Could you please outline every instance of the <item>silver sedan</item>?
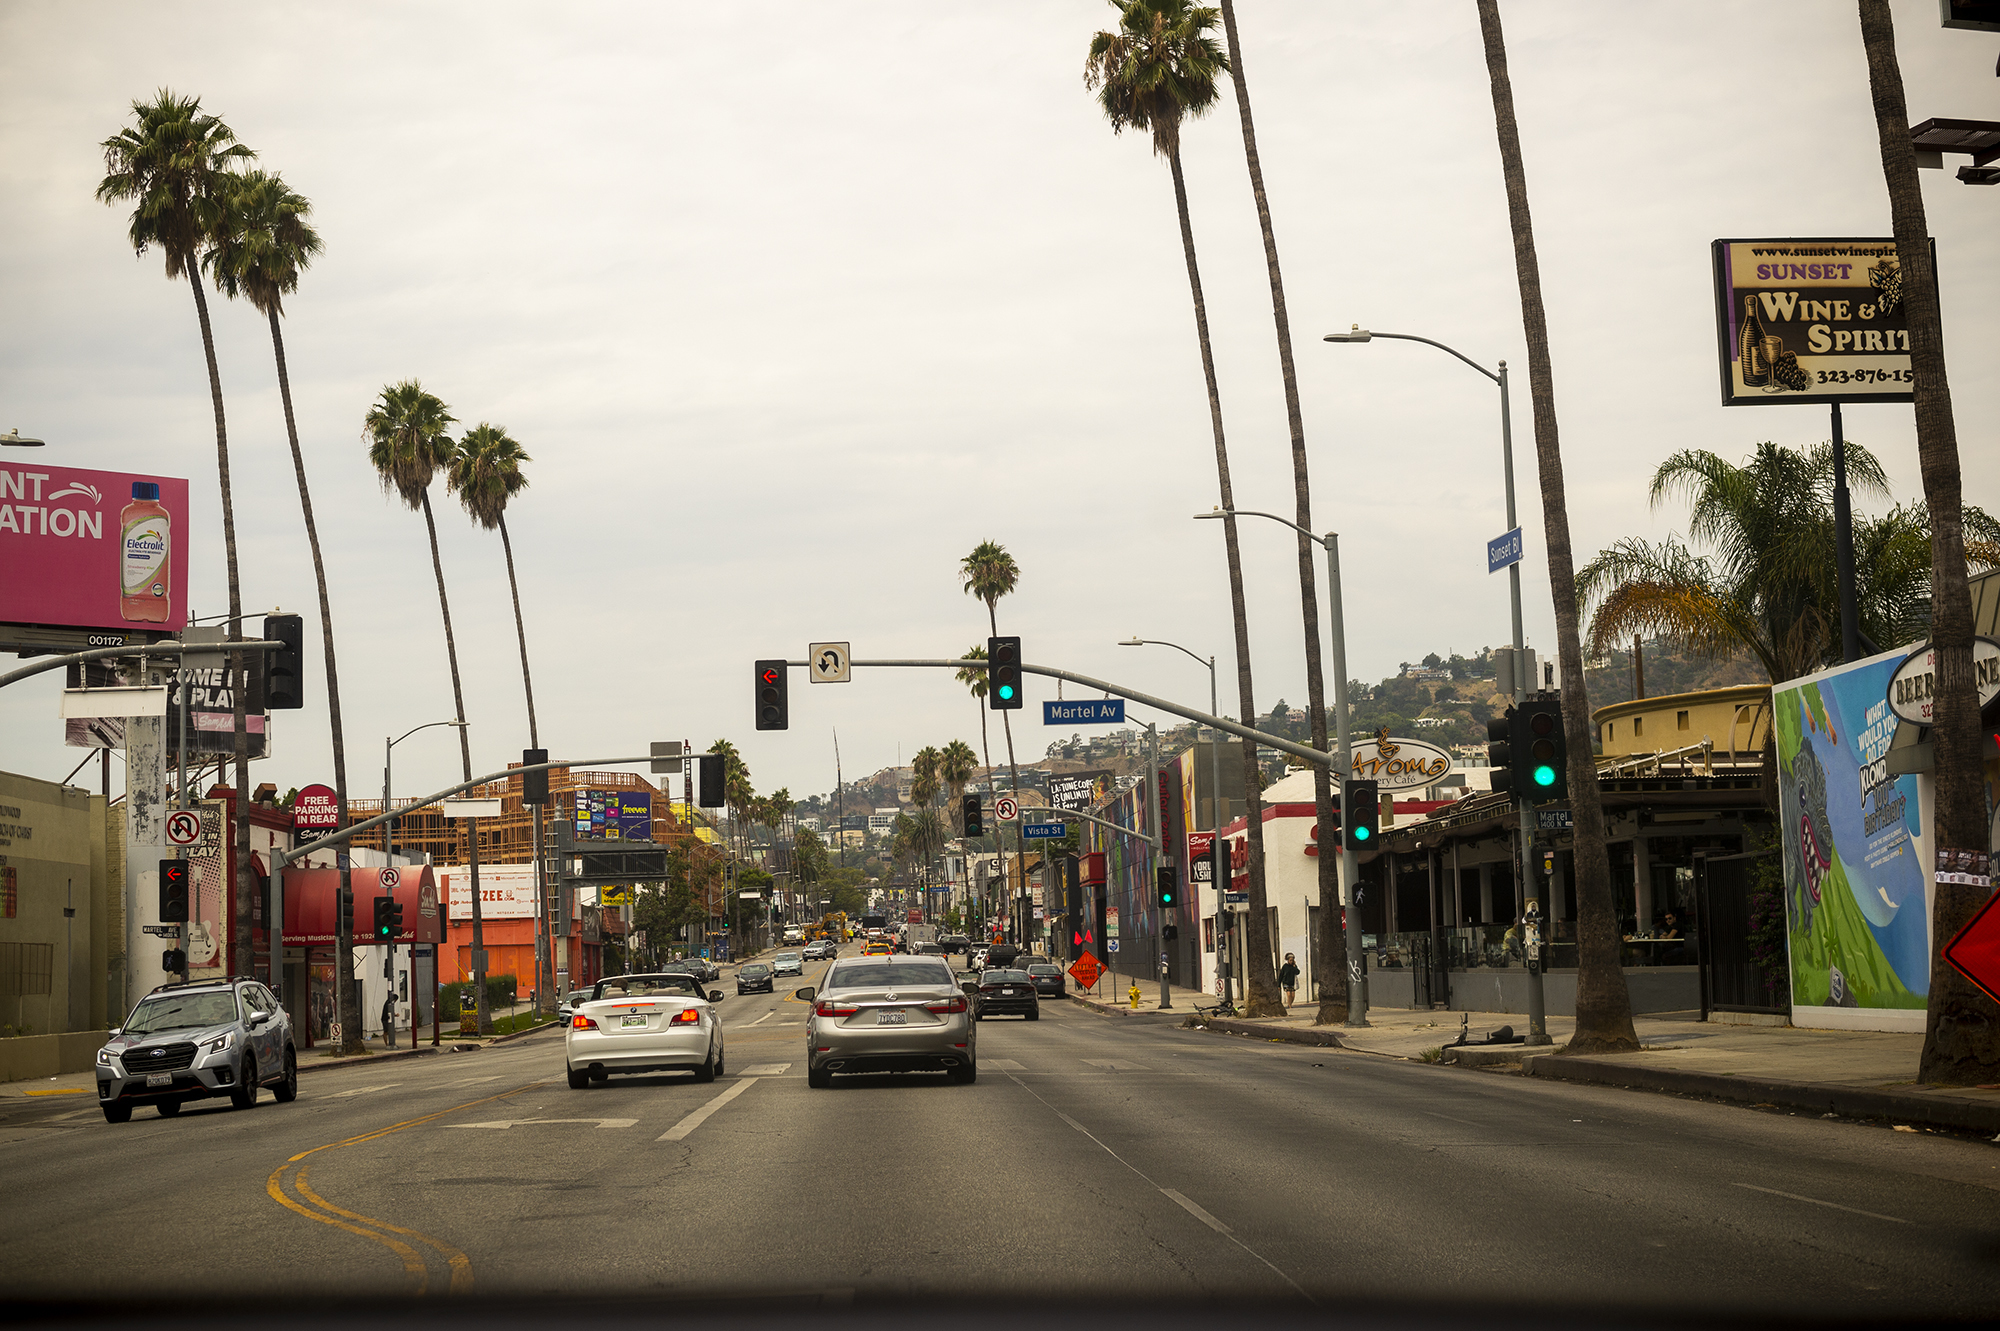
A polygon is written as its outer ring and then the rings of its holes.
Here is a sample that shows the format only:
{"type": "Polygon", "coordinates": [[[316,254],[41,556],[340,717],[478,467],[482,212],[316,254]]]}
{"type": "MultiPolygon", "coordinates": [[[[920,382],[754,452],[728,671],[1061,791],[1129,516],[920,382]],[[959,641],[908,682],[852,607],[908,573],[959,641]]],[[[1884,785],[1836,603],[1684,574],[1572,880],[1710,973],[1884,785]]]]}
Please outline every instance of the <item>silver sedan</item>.
{"type": "Polygon", "coordinates": [[[675,972],[608,977],[598,982],[584,1001],[575,1005],[564,1040],[568,1085],[575,1090],[606,1079],[608,1074],[692,1070],[697,1081],[709,1082],[724,1071],[724,1045],[721,1027],[711,1005],[722,1000],[720,991],[703,992],[694,976],[675,972]]]}
{"type": "Polygon", "coordinates": [[[943,958],[901,955],[836,959],[820,987],[797,990],[795,996],[813,1005],[807,1024],[808,1085],[817,1088],[829,1087],[834,1073],[945,1071],[955,1083],[970,1084],[977,1078],[976,1035],[968,1000],[943,958]]]}

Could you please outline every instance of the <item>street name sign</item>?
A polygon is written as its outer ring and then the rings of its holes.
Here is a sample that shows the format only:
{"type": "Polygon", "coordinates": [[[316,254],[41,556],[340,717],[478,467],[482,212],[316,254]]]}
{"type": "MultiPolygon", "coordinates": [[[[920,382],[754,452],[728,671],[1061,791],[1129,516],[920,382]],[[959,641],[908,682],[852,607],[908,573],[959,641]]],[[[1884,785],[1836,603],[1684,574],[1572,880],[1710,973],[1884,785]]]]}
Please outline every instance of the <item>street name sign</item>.
{"type": "Polygon", "coordinates": [[[1124,723],[1124,699],[1108,699],[1044,700],[1044,725],[1124,723]]]}
{"type": "Polygon", "coordinates": [[[1520,562],[1523,556],[1522,528],[1517,527],[1497,537],[1489,539],[1487,544],[1488,570],[1490,574],[1520,562]]]}
{"type": "Polygon", "coordinates": [[[807,657],[810,683],[840,683],[851,682],[852,651],[848,642],[823,642],[810,644],[807,657]]]}
{"type": "Polygon", "coordinates": [[[1024,824],[1023,833],[1026,839],[1060,839],[1067,831],[1066,825],[1060,822],[1024,824]]]}
{"type": "Polygon", "coordinates": [[[1554,831],[1568,831],[1573,829],[1573,819],[1572,810],[1566,809],[1536,809],[1536,825],[1539,830],[1554,831]]]}

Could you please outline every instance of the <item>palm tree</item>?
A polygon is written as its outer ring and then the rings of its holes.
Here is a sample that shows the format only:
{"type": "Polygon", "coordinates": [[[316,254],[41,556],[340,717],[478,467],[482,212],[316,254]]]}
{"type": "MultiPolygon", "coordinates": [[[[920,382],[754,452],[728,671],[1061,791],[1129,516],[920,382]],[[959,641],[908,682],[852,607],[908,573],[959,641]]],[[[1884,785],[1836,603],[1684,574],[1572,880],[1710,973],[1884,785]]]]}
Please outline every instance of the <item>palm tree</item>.
{"type": "MultiPolygon", "coordinates": [[[[161,88],[151,102],[132,102],[136,123],[102,142],[106,172],[94,194],[102,203],[134,203],[127,236],[137,255],[158,247],[169,279],[187,277],[194,297],[206,363],[216,435],[231,640],[241,639],[241,601],[225,411],[210,319],[199,271],[200,257],[226,229],[235,194],[234,168],[254,155],[218,117],[203,112],[198,97],[183,98],[161,88]]],[[[243,656],[237,652],[231,660],[236,800],[236,850],[233,877],[234,948],[246,962],[251,954],[252,885],[249,861],[248,765],[243,656]]]]}
{"type": "MultiPolygon", "coordinates": [[[[1117,134],[1128,128],[1149,131],[1154,152],[1169,164],[1193,303],[1216,457],[1221,508],[1232,514],[1223,521],[1235,640],[1240,714],[1248,719],[1256,717],[1241,559],[1220,398],[1180,156],[1182,122],[1206,114],[1218,99],[1217,78],[1229,69],[1229,59],[1211,36],[1219,11],[1178,0],[1112,0],[1121,13],[1117,32],[1099,31],[1091,41],[1085,74],[1086,86],[1098,91],[1101,109],[1117,134]]],[[[1242,746],[1249,852],[1248,1013],[1281,1016],[1284,1010],[1271,951],[1266,904],[1259,774],[1254,741],[1245,740],[1242,746]]]]}
{"type": "Polygon", "coordinates": [[[976,772],[978,757],[965,741],[954,739],[943,749],[937,767],[937,775],[947,788],[949,803],[948,810],[959,833],[963,836],[963,797],[965,789],[976,772]]]}
{"type": "MultiPolygon", "coordinates": [[[[386,387],[365,416],[363,438],[370,443],[369,457],[386,492],[394,492],[409,507],[424,514],[444,627],[462,761],[463,780],[471,781],[472,771],[460,672],[429,488],[436,473],[449,465],[455,448],[447,428],[456,421],[443,402],[413,379],[386,387]]],[[[483,919],[479,883],[479,844],[476,824],[467,835],[471,889],[477,1018],[480,1034],[491,1033],[492,1020],[486,995],[484,969],[477,964],[483,956],[483,919]]]]}
{"type": "Polygon", "coordinates": [[[529,484],[521,465],[532,460],[503,427],[482,422],[464,435],[451,456],[447,476],[448,491],[457,494],[471,519],[486,530],[499,530],[509,578],[526,694],[531,748],[540,749],[524,623],[520,607],[517,579],[505,514],[509,501],[529,484]]]}
{"type": "Polygon", "coordinates": [[[1497,0],[1477,0],[1501,155],[1529,360],[1536,448],[1563,689],[1561,698],[1568,753],[1578,920],[1578,968],[1574,1032],[1564,1052],[1582,1054],[1637,1050],[1629,994],[1619,962],[1620,939],[1591,740],[1592,733],[1579,632],[1579,605],[1574,571],[1545,313],[1522,158],[1497,0]]]}
{"type": "MultiPolygon", "coordinates": [[[[279,175],[252,169],[237,177],[235,199],[227,214],[228,223],[202,261],[220,291],[231,300],[241,296],[266,316],[270,329],[288,439],[315,576],[320,614],[335,790],[340,826],[349,825],[345,781],[344,724],[338,678],[334,631],[325,566],[296,423],[282,332],[283,298],[295,292],[302,272],[322,249],[321,239],[309,219],[311,203],[288,187],[279,175]]],[[[359,990],[354,983],[351,938],[339,939],[335,997],[343,1031],[356,1033],[344,1042],[355,1051],[360,1047],[361,1016],[359,990]]],[[[352,897],[350,872],[344,856],[340,888],[343,897],[352,897]]]]}
{"type": "MultiPolygon", "coordinates": [[[[984,704],[987,695],[988,673],[984,667],[968,666],[955,672],[955,679],[966,685],[974,700],[980,716],[982,741],[981,754],[990,783],[992,768],[987,723],[987,708],[984,704]]],[[[985,661],[988,655],[986,646],[974,645],[961,653],[961,659],[985,661]]]]}
{"type": "MultiPolygon", "coordinates": [[[[1262,172],[1237,27],[1234,0],[1221,0],[1231,76],[1236,95],[1250,181],[1264,245],[1288,421],[1295,494],[1296,523],[1307,531],[1312,530],[1307,454],[1288,314],[1275,236],[1262,172]]],[[[1316,972],[1321,1001],[1315,1024],[1343,1023],[1348,1017],[1348,968],[1337,959],[1348,956],[1347,931],[1361,928],[1358,920],[1339,908],[1338,860],[1323,854],[1316,859],[1321,901],[1321,953],[1324,963],[1316,972]]],[[[1316,584],[1317,545],[1303,531],[1296,534],[1309,705],[1311,745],[1324,751],[1329,749],[1316,584]]],[[[1335,826],[1331,770],[1326,764],[1314,764],[1316,813],[1321,827],[1335,826]]]]}
{"type": "MultiPolygon", "coordinates": [[[[1897,254],[1904,274],[1919,464],[1930,515],[1935,609],[1930,633],[1936,648],[1937,697],[1934,729],[1937,846],[1984,849],[1990,838],[1983,770],[1984,739],[1973,669],[1973,620],[1967,581],[1965,534],[1961,520],[1962,480],[1948,375],[1943,351],[1935,269],[1888,0],[1859,0],[1859,15],[1897,254]]],[[[1943,960],[1941,949],[1933,954],[1920,1080],[1932,1084],[1976,1085],[1991,1082],[2000,1070],[2000,1007],[1943,960]]],[[[1986,892],[1963,884],[1937,884],[1933,903],[1933,938],[1953,938],[1987,902],[1986,892]]]]}
{"type": "MultiPolygon", "coordinates": [[[[1019,567],[1003,546],[991,539],[981,543],[961,561],[960,576],[963,590],[983,602],[989,612],[989,627],[992,635],[997,636],[997,600],[1015,590],[1019,579],[1019,567]]],[[[1009,759],[1011,793],[1019,798],[1018,772],[1011,737],[1010,713],[1003,710],[1003,731],[1009,759]]],[[[1022,854],[1022,835],[1017,822],[1015,854],[1017,858],[1022,854]]],[[[1006,880],[1006,855],[1004,845],[1001,850],[1002,879],[1006,880]]],[[[1011,885],[1008,889],[1011,919],[1011,885]]]]}
{"type": "Polygon", "coordinates": [[[940,751],[932,746],[925,746],[912,758],[912,778],[911,799],[913,804],[920,808],[933,804],[939,792],[940,783],[939,766],[942,760],[940,751]]]}

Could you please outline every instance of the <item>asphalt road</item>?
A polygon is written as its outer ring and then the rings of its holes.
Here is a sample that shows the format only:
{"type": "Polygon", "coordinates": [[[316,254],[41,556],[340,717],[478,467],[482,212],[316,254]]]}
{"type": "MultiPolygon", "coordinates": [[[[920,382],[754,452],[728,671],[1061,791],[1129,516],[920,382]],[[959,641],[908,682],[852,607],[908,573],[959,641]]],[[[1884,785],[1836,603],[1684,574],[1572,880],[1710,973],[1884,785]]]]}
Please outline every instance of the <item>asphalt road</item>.
{"type": "Polygon", "coordinates": [[[615,1079],[582,1092],[567,1089],[557,1034],[494,1048],[308,1074],[296,1104],[207,1108],[109,1126],[92,1106],[34,1104],[0,1123],[0,1284],[13,1298],[185,1300],[286,1295],[541,1298],[727,1295],[978,1300],[993,1298],[1295,1301],[1329,1310],[1369,1303],[1847,1319],[1990,1315],[2000,1308],[2000,1145],[1227,1037],[1049,1003],[1040,1022],[982,1021],[976,1086],[916,1075],[842,1079],[818,1092],[805,1084],[803,1006],[785,996],[738,996],[724,983],[728,1074],[709,1086],[678,1074],[615,1079]]]}

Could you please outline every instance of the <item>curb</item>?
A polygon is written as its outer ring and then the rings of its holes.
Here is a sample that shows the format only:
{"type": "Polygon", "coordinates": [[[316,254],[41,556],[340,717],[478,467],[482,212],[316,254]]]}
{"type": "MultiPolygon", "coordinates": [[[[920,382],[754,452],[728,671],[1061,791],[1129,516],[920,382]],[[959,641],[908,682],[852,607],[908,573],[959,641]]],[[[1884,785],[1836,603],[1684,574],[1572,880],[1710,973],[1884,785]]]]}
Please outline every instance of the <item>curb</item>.
{"type": "Polygon", "coordinates": [[[319,1058],[297,1065],[300,1074],[337,1068],[351,1068],[372,1065],[377,1063],[460,1052],[474,1052],[489,1045],[504,1044],[530,1036],[562,1029],[554,1023],[489,1038],[468,1048],[460,1041],[443,1042],[436,1046],[425,1045],[417,1048],[387,1051],[349,1058],[319,1058]]]}
{"type": "Polygon", "coordinates": [[[1256,1022],[1214,1017],[1201,1023],[1203,1028],[1223,1033],[1316,1047],[1349,1048],[1334,1030],[1326,1029],[1267,1026],[1256,1022]]]}
{"type": "Polygon", "coordinates": [[[1070,1001],[1090,1011],[1103,1015],[1112,1015],[1127,1018],[1164,1017],[1177,1020],[1183,1016],[1181,1009],[1170,1009],[1164,1013],[1156,1009],[1134,1011],[1127,1007],[1120,1007],[1093,1000],[1076,993],[1068,993],[1064,996],[1070,1001]]]}
{"type": "Polygon", "coordinates": [[[1789,1108],[1862,1119],[1892,1119],[1912,1125],[2000,1134],[2000,1096],[1988,1103],[1939,1098],[1929,1095],[1811,1083],[1784,1082],[1679,1070],[1597,1062],[1587,1058],[1539,1054],[1526,1059],[1522,1068],[1527,1076],[1672,1093],[1696,1094],[1745,1103],[1769,1103],[1789,1108]]]}

